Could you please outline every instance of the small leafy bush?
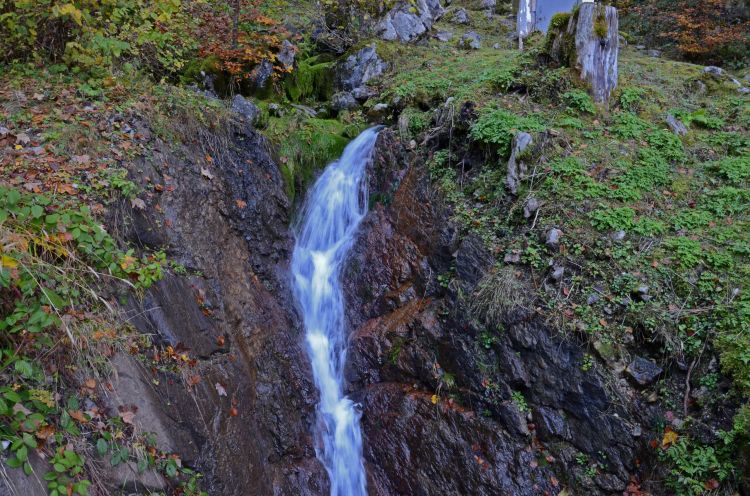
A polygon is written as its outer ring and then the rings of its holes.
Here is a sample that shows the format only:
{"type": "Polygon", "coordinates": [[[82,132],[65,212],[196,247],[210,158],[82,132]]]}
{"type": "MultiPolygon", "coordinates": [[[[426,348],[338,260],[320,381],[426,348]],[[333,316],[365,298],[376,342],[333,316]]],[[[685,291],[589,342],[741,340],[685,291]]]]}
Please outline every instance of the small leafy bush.
{"type": "Polygon", "coordinates": [[[585,91],[576,89],[567,92],[562,95],[562,99],[569,108],[585,113],[594,114],[596,113],[596,107],[590,95],[585,91]]]}
{"type": "Polygon", "coordinates": [[[679,161],[685,158],[684,150],[682,142],[678,136],[668,131],[659,129],[661,130],[655,130],[648,134],[647,138],[647,142],[665,158],[671,161],[679,161]]]}
{"type": "Polygon", "coordinates": [[[531,117],[519,116],[503,109],[490,109],[482,112],[477,120],[470,129],[470,137],[476,141],[490,145],[497,145],[497,149],[501,156],[508,156],[510,153],[511,142],[516,133],[520,131],[531,132],[544,130],[544,127],[538,119],[531,117]]]}
{"type": "Polygon", "coordinates": [[[588,214],[595,228],[604,231],[614,231],[621,230],[630,231],[636,226],[636,213],[632,208],[626,207],[616,208],[602,207],[588,214]]]}
{"type": "Polygon", "coordinates": [[[645,93],[645,90],[641,88],[628,87],[623,89],[619,98],[620,107],[624,110],[630,112],[637,112],[640,108],[642,102],[642,98],[645,93]]]}

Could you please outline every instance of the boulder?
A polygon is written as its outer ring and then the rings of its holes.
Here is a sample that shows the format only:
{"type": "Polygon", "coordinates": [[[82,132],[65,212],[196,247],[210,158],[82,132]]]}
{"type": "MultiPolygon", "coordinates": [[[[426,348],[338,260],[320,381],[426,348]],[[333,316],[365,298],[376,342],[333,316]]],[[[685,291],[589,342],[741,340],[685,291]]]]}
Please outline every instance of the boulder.
{"type": "Polygon", "coordinates": [[[334,94],[331,99],[331,106],[334,110],[338,111],[347,110],[351,110],[358,107],[359,104],[351,92],[344,91],[334,94]]]}
{"type": "Polygon", "coordinates": [[[277,55],[277,59],[285,69],[291,69],[294,67],[297,50],[296,46],[287,40],[283,41],[281,49],[277,55]]]}
{"type": "Polygon", "coordinates": [[[648,56],[653,58],[657,58],[661,57],[662,53],[662,51],[654,49],[650,49],[652,50],[648,50],[647,53],[648,56]]]}
{"type": "Polygon", "coordinates": [[[249,124],[254,126],[257,122],[259,117],[261,114],[261,110],[251,101],[238,94],[233,97],[231,104],[231,109],[243,117],[249,124]]]}
{"type": "Polygon", "coordinates": [[[379,56],[374,46],[367,46],[346,58],[346,59],[338,64],[336,72],[336,85],[340,90],[353,92],[365,87],[366,83],[375,78],[381,75],[387,70],[388,66],[379,56]]]}
{"type": "Polygon", "coordinates": [[[679,136],[685,136],[688,132],[687,128],[681,121],[670,114],[665,119],[666,123],[672,131],[675,134],[679,136]]]}
{"type": "Polygon", "coordinates": [[[533,140],[531,135],[524,132],[518,132],[512,140],[512,150],[508,165],[508,170],[506,178],[506,183],[509,189],[512,194],[517,194],[518,187],[523,175],[527,172],[527,168],[522,158],[525,151],[531,144],[533,140]]]}
{"type": "Polygon", "coordinates": [[[647,386],[653,383],[663,371],[658,365],[651,361],[641,357],[636,357],[628,366],[626,369],[627,374],[638,384],[642,386],[647,386]]]}
{"type": "Polygon", "coordinates": [[[473,31],[471,31],[466,33],[460,38],[459,43],[459,48],[470,49],[477,49],[481,48],[481,39],[480,35],[473,31]]]}
{"type": "Polygon", "coordinates": [[[269,83],[273,74],[273,64],[267,59],[262,61],[259,65],[254,68],[250,75],[250,81],[255,89],[258,90],[266,89],[269,85],[269,83]]]}
{"type": "Polygon", "coordinates": [[[383,17],[376,27],[377,34],[380,38],[390,41],[397,40],[403,43],[413,42],[431,29],[433,25],[445,12],[439,0],[417,0],[415,4],[401,1],[383,17]]]}
{"type": "Polygon", "coordinates": [[[444,31],[440,31],[436,33],[434,37],[438,40],[442,42],[446,42],[450,41],[453,37],[453,33],[452,32],[444,31]]]}
{"type": "Polygon", "coordinates": [[[469,17],[465,9],[464,10],[463,8],[456,11],[451,18],[452,22],[459,24],[468,24],[469,22],[469,17]]]}

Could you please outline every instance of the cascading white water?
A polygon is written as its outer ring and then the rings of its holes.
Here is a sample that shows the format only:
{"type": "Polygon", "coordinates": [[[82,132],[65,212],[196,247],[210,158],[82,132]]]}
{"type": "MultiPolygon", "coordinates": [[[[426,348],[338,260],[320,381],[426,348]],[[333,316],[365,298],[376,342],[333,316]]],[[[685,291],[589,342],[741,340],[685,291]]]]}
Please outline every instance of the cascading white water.
{"type": "Polygon", "coordinates": [[[343,295],[340,278],[342,268],[360,222],[366,213],[368,204],[366,167],[371,158],[379,128],[372,128],[365,131],[348,145],[339,160],[329,165],[314,185],[307,199],[292,258],[292,269],[294,292],[302,312],[314,378],[320,393],[318,409],[320,435],[322,447],[316,450],[318,457],[326,467],[331,481],[331,496],[366,496],[366,481],[362,458],[362,442],[359,422],[361,414],[357,406],[343,394],[343,369],[346,358],[346,336],[343,295]]]}

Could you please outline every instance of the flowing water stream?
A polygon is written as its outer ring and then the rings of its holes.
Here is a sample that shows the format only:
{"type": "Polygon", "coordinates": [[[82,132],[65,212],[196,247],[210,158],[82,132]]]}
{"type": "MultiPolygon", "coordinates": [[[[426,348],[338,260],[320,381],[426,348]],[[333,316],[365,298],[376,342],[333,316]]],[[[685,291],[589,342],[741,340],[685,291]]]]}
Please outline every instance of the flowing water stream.
{"type": "Polygon", "coordinates": [[[366,496],[366,481],[362,458],[362,442],[359,422],[361,414],[358,406],[344,394],[343,369],[345,364],[347,335],[345,327],[343,292],[341,286],[341,271],[361,220],[367,212],[368,202],[366,167],[371,158],[379,128],[372,128],[365,131],[348,145],[339,160],[329,165],[310,191],[303,212],[292,259],[292,269],[294,292],[302,313],[306,332],[307,350],[311,361],[314,378],[320,394],[318,432],[321,442],[316,453],[327,469],[331,483],[331,496],[366,496]]]}

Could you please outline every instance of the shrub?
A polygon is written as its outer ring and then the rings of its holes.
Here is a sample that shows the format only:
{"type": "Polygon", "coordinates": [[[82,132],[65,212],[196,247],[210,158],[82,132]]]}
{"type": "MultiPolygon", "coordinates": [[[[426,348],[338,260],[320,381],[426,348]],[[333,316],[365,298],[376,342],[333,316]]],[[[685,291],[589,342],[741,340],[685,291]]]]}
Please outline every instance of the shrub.
{"type": "Polygon", "coordinates": [[[620,95],[619,102],[622,109],[629,112],[636,112],[640,107],[642,101],[642,97],[645,93],[645,90],[641,88],[624,88],[620,95]]]}
{"type": "Polygon", "coordinates": [[[516,133],[520,131],[541,131],[545,128],[536,118],[532,117],[519,116],[503,109],[489,109],[482,112],[477,120],[471,128],[470,133],[471,138],[481,143],[496,145],[501,156],[508,156],[510,153],[511,142],[516,133]]]}
{"type": "Polygon", "coordinates": [[[193,21],[178,0],[92,0],[76,0],[66,3],[60,3],[49,0],[0,2],[0,61],[5,62],[43,59],[65,62],[68,66],[96,75],[103,75],[115,61],[137,61],[145,68],[158,75],[173,74],[181,69],[189,56],[197,47],[195,40],[186,35],[193,21]]]}
{"type": "Polygon", "coordinates": [[[580,90],[571,90],[562,95],[563,100],[568,107],[581,112],[593,114],[596,112],[596,107],[591,97],[586,91],[580,90]]]}

